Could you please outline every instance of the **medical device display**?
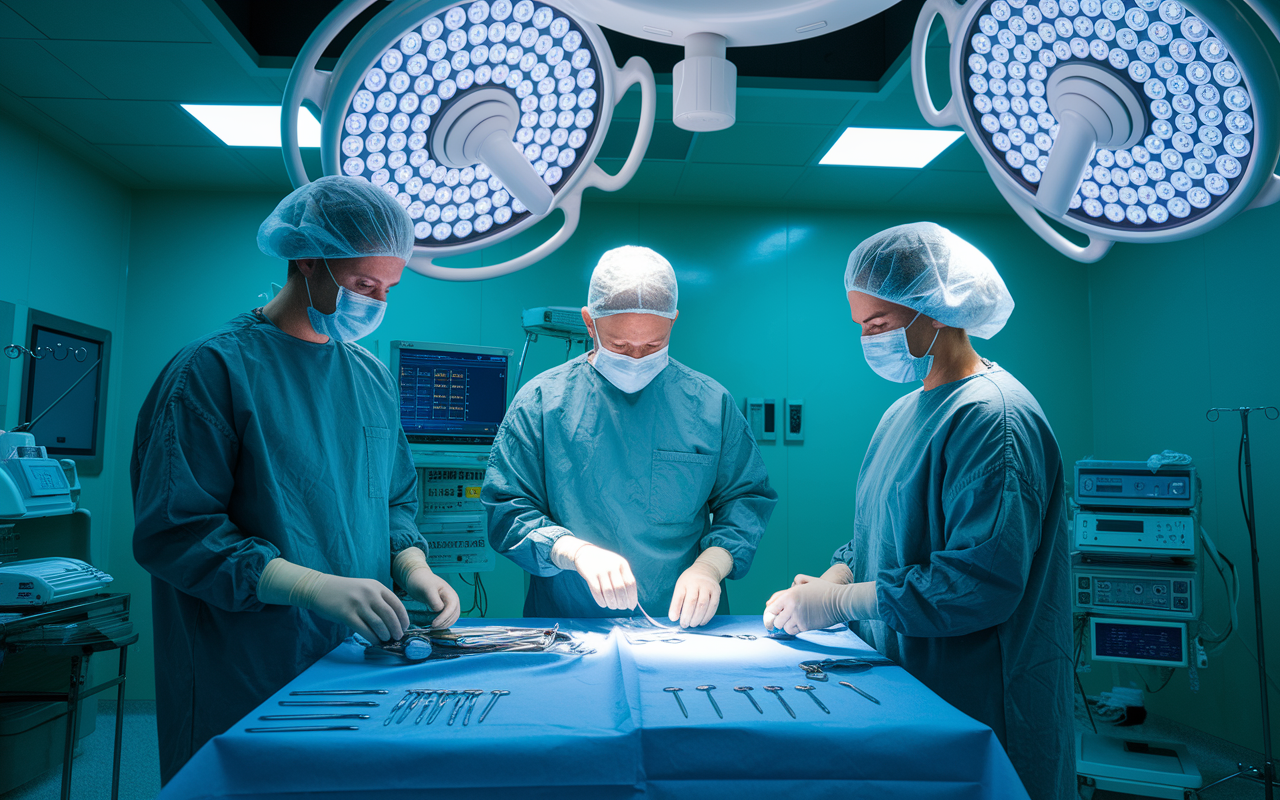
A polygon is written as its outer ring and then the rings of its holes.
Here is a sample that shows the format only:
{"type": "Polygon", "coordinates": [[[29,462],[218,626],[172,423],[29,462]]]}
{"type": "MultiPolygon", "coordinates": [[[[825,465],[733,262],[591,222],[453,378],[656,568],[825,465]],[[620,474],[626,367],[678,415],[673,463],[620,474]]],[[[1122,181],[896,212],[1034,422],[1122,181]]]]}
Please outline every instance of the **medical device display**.
{"type": "Polygon", "coordinates": [[[505,414],[511,350],[499,348],[471,347],[420,342],[392,341],[391,367],[399,386],[401,424],[410,443],[414,445],[489,446],[505,414]]]}
{"type": "Polygon", "coordinates": [[[1067,256],[1090,263],[1103,257],[1115,241],[1152,242],[1187,238],[1205,232],[1246,209],[1280,200],[1280,180],[1274,174],[1280,147],[1267,115],[1280,98],[1280,79],[1264,45],[1233,0],[979,0],[961,5],[952,0],[927,0],[917,23],[913,48],[912,79],[923,116],[933,126],[961,125],[982,157],[996,185],[1017,213],[1043,238],[1067,256]],[[953,97],[943,109],[935,109],[925,78],[926,39],[936,16],[944,19],[952,45],[949,68],[953,97]],[[1077,246],[1049,225],[1045,217],[1089,236],[1089,246],[1077,246]]]}
{"type": "Polygon", "coordinates": [[[1090,618],[1091,659],[1102,661],[1110,661],[1168,667],[1186,667],[1188,663],[1188,640],[1186,623],[1131,619],[1095,618],[1090,618]]]}
{"type": "Polygon", "coordinates": [[[1198,551],[1198,539],[1193,518],[1187,514],[1127,514],[1116,511],[1079,511],[1075,514],[1073,545],[1080,552],[1194,556],[1198,551]]]}
{"type": "Polygon", "coordinates": [[[372,19],[350,44],[331,73],[317,71],[316,64],[331,40],[376,0],[346,0],[327,16],[302,49],[286,87],[281,124],[286,167],[295,186],[309,182],[298,145],[297,120],[302,102],[321,110],[321,160],[325,174],[343,174],[367,179],[397,199],[415,222],[416,248],[409,267],[425,275],[452,280],[481,280],[518,270],[549,254],[566,241],[578,224],[582,191],[591,186],[610,192],[623,187],[639,167],[652,132],[656,91],[651,68],[638,57],[619,69],[598,26],[547,2],[501,0],[454,3],[426,0],[396,0],[372,19]],[[441,267],[435,259],[480,250],[532,226],[555,206],[563,209],[564,223],[552,237],[528,252],[502,264],[471,268],[441,267]],[[641,121],[627,160],[616,175],[609,175],[594,163],[618,102],[632,84],[642,87],[641,121]]]}
{"type": "Polygon", "coordinates": [[[1202,613],[1200,595],[1202,578],[1196,566],[1149,567],[1127,566],[1119,568],[1102,563],[1080,561],[1072,566],[1075,609],[1080,612],[1113,613],[1167,619],[1198,619],[1202,613]]]}
{"type": "Polygon", "coordinates": [[[1076,501],[1083,506],[1119,506],[1131,508],[1191,508],[1196,504],[1198,479],[1194,465],[1163,465],[1155,473],[1143,462],[1082,460],[1076,463],[1074,488],[1076,501]]]}
{"type": "Polygon", "coordinates": [[[80,560],[68,558],[41,558],[0,564],[0,607],[17,607],[40,606],[93,595],[102,591],[114,580],[111,576],[80,560]]]}

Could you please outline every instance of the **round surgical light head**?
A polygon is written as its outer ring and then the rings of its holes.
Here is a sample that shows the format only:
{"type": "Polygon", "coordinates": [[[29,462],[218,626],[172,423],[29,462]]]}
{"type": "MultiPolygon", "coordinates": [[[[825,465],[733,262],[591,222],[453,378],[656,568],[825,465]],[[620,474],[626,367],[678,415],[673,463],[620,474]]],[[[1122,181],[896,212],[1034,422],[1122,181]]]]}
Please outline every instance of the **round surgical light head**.
{"type": "Polygon", "coordinates": [[[414,222],[415,248],[409,267],[425,275],[455,280],[478,280],[505,274],[535,262],[562,244],[577,226],[582,191],[591,186],[609,191],[623,187],[638,168],[653,128],[655,88],[651,68],[638,57],[619,70],[598,26],[541,0],[394,0],[356,35],[331,74],[316,71],[315,63],[334,36],[376,0],[348,0],[337,7],[308,40],[289,79],[282,116],[286,164],[295,186],[309,181],[297,146],[296,117],[302,101],[321,109],[321,159],[325,174],[339,174],[366,181],[396,200],[414,222]],[[474,268],[443,267],[435,260],[485,248],[525,230],[557,206],[565,213],[562,228],[540,246],[503,264],[474,268]],[[615,176],[593,163],[609,126],[615,105],[632,83],[642,88],[641,123],[628,160],[615,176]]]}
{"type": "Polygon", "coordinates": [[[934,125],[962,125],[1009,203],[1039,234],[1064,253],[1085,262],[1101,259],[1114,241],[1150,242],[1186,238],[1205,231],[1246,208],[1280,199],[1275,171],[1280,145],[1265,115],[1280,102],[1280,79],[1261,42],[1229,0],[974,0],[960,7],[952,0],[928,0],[917,24],[912,74],[923,115],[934,125]],[[933,107],[924,78],[924,43],[935,15],[943,17],[952,36],[951,74],[954,97],[942,111],[933,107]],[[1091,236],[1088,248],[1075,245],[1053,230],[1045,216],[1091,236]]]}

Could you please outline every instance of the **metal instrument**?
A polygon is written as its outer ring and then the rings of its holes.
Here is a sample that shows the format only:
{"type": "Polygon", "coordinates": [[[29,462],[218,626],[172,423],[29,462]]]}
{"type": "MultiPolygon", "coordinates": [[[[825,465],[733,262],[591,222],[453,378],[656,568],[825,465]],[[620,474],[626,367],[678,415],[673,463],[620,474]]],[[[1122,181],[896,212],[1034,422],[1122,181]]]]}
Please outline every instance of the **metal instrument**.
{"type": "Polygon", "coordinates": [[[679,687],[668,687],[664,689],[664,691],[673,694],[685,718],[689,716],[686,708],[679,694],[683,689],[679,687]]]}
{"type": "Polygon", "coordinates": [[[464,690],[456,693],[455,703],[447,724],[449,726],[453,725],[462,706],[470,697],[469,690],[464,690]]]}
{"type": "Polygon", "coordinates": [[[380,703],[372,701],[351,701],[327,700],[325,701],[279,701],[278,705],[282,706],[305,707],[378,707],[380,703]]]}
{"type": "Polygon", "coordinates": [[[479,696],[484,694],[484,690],[469,690],[465,693],[470,696],[467,705],[467,711],[463,718],[462,725],[467,726],[479,696]]]}
{"type": "Polygon", "coordinates": [[[754,687],[748,686],[739,686],[734,688],[734,691],[744,694],[759,713],[763,714],[763,710],[759,705],[750,692],[752,691],[754,687]]]}
{"type": "Polygon", "coordinates": [[[818,699],[814,693],[814,687],[811,685],[796,685],[796,689],[805,693],[814,701],[823,712],[830,714],[830,710],[818,699]]]}
{"type": "Polygon", "coordinates": [[[723,719],[723,715],[719,706],[711,693],[716,687],[715,685],[701,685],[696,687],[696,689],[705,693],[719,718],[723,719]]]}
{"type": "Polygon", "coordinates": [[[793,719],[795,719],[796,715],[793,709],[786,702],[781,693],[783,691],[783,687],[779,686],[763,686],[764,689],[774,694],[787,712],[788,712],[793,719]]]}
{"type": "Polygon", "coordinates": [[[381,689],[372,690],[356,689],[341,689],[337,690],[295,691],[290,692],[290,696],[326,696],[349,695],[385,695],[389,693],[389,690],[381,689]]]}
{"type": "Polygon", "coordinates": [[[820,681],[828,681],[827,671],[853,673],[865,671],[874,666],[893,666],[897,664],[888,658],[862,657],[816,660],[803,662],[799,665],[809,680],[820,681]]]}
{"type": "Polygon", "coordinates": [[[285,715],[268,715],[260,716],[258,720],[265,721],[288,721],[319,720],[356,719],[365,720],[371,718],[366,714],[287,714],[285,715]]]}
{"type": "MultiPolygon", "coordinates": [[[[404,695],[391,709],[383,723],[384,726],[390,725],[396,714],[402,707],[406,705],[411,698],[415,694],[414,690],[408,690],[404,695]]],[[[280,705],[286,705],[283,701],[280,705]]]]}
{"type": "Polygon", "coordinates": [[[424,696],[425,700],[418,715],[414,721],[414,725],[418,725],[428,713],[433,704],[433,696],[439,693],[441,690],[428,690],[424,696]]]}
{"type": "Polygon", "coordinates": [[[404,708],[395,724],[401,724],[411,715],[413,711],[425,697],[426,693],[422,690],[414,690],[415,697],[409,705],[404,708]]]}
{"type": "Polygon", "coordinates": [[[482,723],[501,696],[510,694],[510,692],[506,690],[493,690],[491,693],[493,696],[477,720],[478,724],[482,723]]]}
{"type": "Polygon", "coordinates": [[[880,705],[880,701],[863,690],[846,681],[839,681],[840,685],[846,686],[864,697],[875,704],[880,705]]]}
{"type": "Polygon", "coordinates": [[[438,692],[439,698],[434,707],[428,716],[426,722],[428,725],[432,724],[446,704],[450,696],[458,694],[456,690],[443,690],[438,692]]]}
{"type": "Polygon", "coordinates": [[[300,726],[296,727],[276,727],[254,728],[246,728],[245,732],[256,733],[283,732],[302,732],[325,731],[356,731],[360,729],[356,726],[300,726]]]}

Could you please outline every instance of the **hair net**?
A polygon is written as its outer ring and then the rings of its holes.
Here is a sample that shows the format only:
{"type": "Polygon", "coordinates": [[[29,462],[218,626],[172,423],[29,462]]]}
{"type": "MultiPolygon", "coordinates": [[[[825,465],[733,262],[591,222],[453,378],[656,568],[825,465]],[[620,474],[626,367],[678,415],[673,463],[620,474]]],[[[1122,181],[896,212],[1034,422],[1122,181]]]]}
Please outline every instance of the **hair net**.
{"type": "Polygon", "coordinates": [[[636,246],[622,246],[608,251],[603,255],[592,273],[589,287],[588,312],[593,319],[624,313],[642,313],[673,319],[677,313],[678,288],[674,270],[667,260],[649,248],[636,246]]]}
{"type": "Polygon", "coordinates": [[[408,260],[414,245],[413,223],[405,210],[388,194],[364,180],[345,176],[327,176],[305,185],[290,193],[261,224],[257,236],[259,248],[268,255],[288,260],[307,258],[337,259],[376,256],[392,256],[408,260]]]}
{"type": "Polygon", "coordinates": [[[889,228],[862,242],[849,256],[844,279],[845,291],[857,291],[905,306],[952,327],[965,329],[969,335],[987,339],[1003,328],[1014,307],[1014,301],[991,261],[973,246],[944,227],[927,221],[889,228]]]}

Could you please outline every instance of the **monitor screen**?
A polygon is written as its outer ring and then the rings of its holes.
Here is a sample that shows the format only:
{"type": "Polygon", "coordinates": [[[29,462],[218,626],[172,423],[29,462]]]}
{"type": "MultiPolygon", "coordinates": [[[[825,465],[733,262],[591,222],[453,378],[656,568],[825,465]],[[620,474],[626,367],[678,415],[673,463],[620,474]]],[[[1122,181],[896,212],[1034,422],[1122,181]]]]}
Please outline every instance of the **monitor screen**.
{"type": "Polygon", "coordinates": [[[469,445],[490,446],[505,415],[511,351],[494,348],[464,348],[424,343],[394,342],[393,359],[399,385],[401,423],[409,442],[415,444],[469,445]]]}
{"type": "Polygon", "coordinates": [[[1187,666],[1187,636],[1185,623],[1139,620],[1118,620],[1092,618],[1091,622],[1093,645],[1092,657],[1097,660],[1167,666],[1187,666]]]}

